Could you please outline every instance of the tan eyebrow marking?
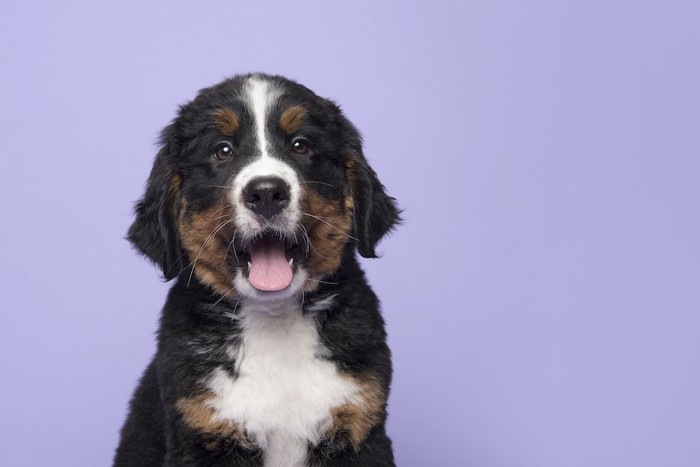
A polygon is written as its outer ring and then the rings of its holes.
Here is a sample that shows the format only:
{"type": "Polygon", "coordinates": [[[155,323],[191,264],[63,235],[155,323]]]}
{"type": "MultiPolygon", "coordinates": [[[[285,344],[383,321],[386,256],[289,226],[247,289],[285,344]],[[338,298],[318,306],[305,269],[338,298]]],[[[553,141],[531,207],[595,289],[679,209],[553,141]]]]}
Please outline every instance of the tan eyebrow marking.
{"type": "Polygon", "coordinates": [[[236,114],[229,109],[223,108],[215,111],[212,114],[219,130],[224,134],[229,136],[233,136],[238,128],[239,124],[239,120],[236,114]]]}
{"type": "Polygon", "coordinates": [[[301,126],[308,113],[304,107],[296,105],[285,110],[280,119],[280,125],[282,129],[286,134],[290,134],[298,130],[301,126]]]}

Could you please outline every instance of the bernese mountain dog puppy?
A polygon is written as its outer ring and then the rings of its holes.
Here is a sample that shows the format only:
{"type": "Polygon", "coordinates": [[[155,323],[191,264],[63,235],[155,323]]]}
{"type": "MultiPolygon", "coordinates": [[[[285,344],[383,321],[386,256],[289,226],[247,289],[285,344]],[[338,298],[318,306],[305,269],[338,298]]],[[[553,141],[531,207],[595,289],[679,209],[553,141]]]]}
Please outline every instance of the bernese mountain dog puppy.
{"type": "Polygon", "coordinates": [[[115,466],[241,466],[290,467],[305,466],[394,466],[391,443],[385,430],[386,406],[392,370],[378,299],[367,283],[356,254],[374,258],[376,245],[399,221],[399,211],[363,155],[361,137],[337,105],[299,84],[279,76],[256,74],[234,77],[204,90],[180,109],[176,118],[162,131],[158,153],[127,239],[161,269],[166,280],[175,279],[162,312],[156,355],[144,373],[132,399],[115,458],[115,466]]]}

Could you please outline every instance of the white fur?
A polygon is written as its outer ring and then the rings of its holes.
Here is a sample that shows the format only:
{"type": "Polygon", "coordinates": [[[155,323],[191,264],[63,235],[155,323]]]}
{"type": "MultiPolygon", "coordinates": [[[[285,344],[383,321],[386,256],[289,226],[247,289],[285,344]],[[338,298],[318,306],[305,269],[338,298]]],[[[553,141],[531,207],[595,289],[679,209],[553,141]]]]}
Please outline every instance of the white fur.
{"type": "Polygon", "coordinates": [[[335,302],[336,294],[334,294],[329,296],[322,299],[316,301],[304,307],[307,312],[316,312],[325,310],[331,307],[335,302]]]}
{"type": "MultiPolygon", "coordinates": [[[[280,92],[270,83],[257,77],[252,77],[246,84],[244,94],[245,101],[253,117],[259,156],[240,171],[234,179],[229,193],[231,202],[235,207],[235,217],[236,235],[245,240],[250,240],[266,229],[272,229],[284,236],[294,236],[301,218],[301,209],[300,205],[301,189],[296,170],[281,160],[270,155],[271,147],[265,131],[269,111],[275,104],[280,92]],[[275,176],[284,180],[290,188],[289,195],[289,205],[274,218],[274,222],[261,223],[257,217],[246,207],[242,200],[245,187],[253,178],[275,176]]],[[[244,276],[241,270],[237,271],[232,285],[244,296],[267,302],[290,298],[300,293],[308,278],[308,273],[304,268],[297,266],[291,285],[279,292],[261,292],[253,287],[244,276]]]]}
{"type": "Polygon", "coordinates": [[[247,103],[252,112],[254,118],[256,135],[259,149],[261,153],[262,158],[270,157],[268,150],[267,140],[265,132],[267,116],[268,111],[273,105],[279,96],[279,91],[272,86],[269,82],[256,77],[251,77],[246,84],[246,93],[247,103]]]}
{"type": "Polygon", "coordinates": [[[253,77],[246,83],[245,94],[246,102],[254,118],[255,132],[259,153],[259,157],[242,169],[233,181],[231,193],[231,200],[236,207],[236,226],[243,237],[253,237],[262,227],[256,218],[245,206],[242,201],[243,190],[253,178],[275,176],[284,180],[290,188],[289,199],[289,205],[270,227],[276,230],[284,232],[294,232],[301,217],[299,202],[301,191],[299,180],[295,170],[290,166],[282,161],[270,155],[271,147],[266,134],[266,126],[269,110],[274,106],[280,92],[272,86],[269,82],[253,77]]]}
{"type": "Polygon", "coordinates": [[[237,377],[233,377],[220,367],[207,384],[215,396],[210,403],[217,419],[233,421],[243,427],[251,438],[264,450],[264,467],[294,467],[306,465],[307,443],[317,444],[331,423],[331,409],[347,403],[358,403],[358,388],[351,380],[341,377],[334,363],[323,358],[324,352],[312,317],[301,314],[298,303],[287,301],[273,304],[247,303],[241,308],[240,319],[242,337],[239,346],[229,348],[229,354],[236,359],[237,377]]]}

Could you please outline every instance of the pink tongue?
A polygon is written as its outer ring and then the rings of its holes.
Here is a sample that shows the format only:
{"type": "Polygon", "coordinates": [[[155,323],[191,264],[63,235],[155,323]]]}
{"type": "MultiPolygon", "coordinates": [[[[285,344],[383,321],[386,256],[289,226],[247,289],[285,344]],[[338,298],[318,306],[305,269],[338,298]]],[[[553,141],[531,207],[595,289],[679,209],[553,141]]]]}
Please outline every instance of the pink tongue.
{"type": "Polygon", "coordinates": [[[257,289],[263,291],[276,291],[281,290],[289,286],[293,277],[293,271],[286,258],[284,252],[285,243],[281,240],[269,238],[263,238],[252,247],[250,252],[251,256],[251,264],[249,272],[249,282],[257,289]]]}

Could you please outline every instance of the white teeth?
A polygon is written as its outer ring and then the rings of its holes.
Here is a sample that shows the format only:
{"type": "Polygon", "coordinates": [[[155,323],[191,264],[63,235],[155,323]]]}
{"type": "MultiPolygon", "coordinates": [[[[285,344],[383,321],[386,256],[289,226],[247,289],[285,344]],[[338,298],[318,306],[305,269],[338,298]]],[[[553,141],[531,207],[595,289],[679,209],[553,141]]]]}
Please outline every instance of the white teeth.
{"type": "Polygon", "coordinates": [[[289,263],[290,266],[293,266],[293,258],[290,258],[289,263]]]}
{"type": "Polygon", "coordinates": [[[249,260],[247,264],[249,269],[253,266],[252,265],[250,261],[249,260]]]}

